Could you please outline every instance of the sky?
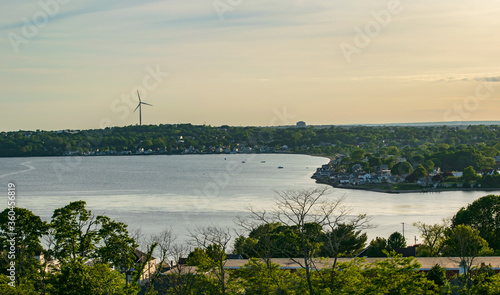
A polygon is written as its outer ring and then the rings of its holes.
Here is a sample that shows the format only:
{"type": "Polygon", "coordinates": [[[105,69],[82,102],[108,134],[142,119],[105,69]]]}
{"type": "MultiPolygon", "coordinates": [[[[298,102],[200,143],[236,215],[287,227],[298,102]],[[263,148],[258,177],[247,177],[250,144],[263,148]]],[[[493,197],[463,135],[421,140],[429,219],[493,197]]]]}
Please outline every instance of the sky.
{"type": "Polygon", "coordinates": [[[14,1],[0,0],[2,11],[0,22],[0,131],[82,129],[139,124],[137,90],[144,102],[154,105],[142,107],[143,124],[167,124],[186,123],[211,125],[254,126],[291,125],[304,120],[308,125],[500,120],[500,17],[500,2],[491,0],[478,1],[454,0],[429,1],[395,0],[272,0],[105,0],[66,0],[14,1]]]}

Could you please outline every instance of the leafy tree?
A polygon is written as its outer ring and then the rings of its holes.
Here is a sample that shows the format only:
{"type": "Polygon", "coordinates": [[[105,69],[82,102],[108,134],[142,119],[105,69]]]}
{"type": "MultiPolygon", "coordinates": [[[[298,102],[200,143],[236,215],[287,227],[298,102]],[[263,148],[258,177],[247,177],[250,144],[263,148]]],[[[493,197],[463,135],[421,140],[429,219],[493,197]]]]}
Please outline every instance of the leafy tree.
{"type": "Polygon", "coordinates": [[[454,289],[450,283],[447,279],[446,274],[446,270],[438,265],[436,264],[437,265],[433,266],[426,276],[429,281],[433,281],[436,286],[436,294],[449,295],[453,294],[454,289]]]}
{"type": "Polygon", "coordinates": [[[375,169],[381,166],[379,165],[382,165],[382,162],[380,158],[379,157],[375,157],[373,156],[369,158],[368,162],[370,167],[374,168],[375,169]]]}
{"type": "MultiPolygon", "coordinates": [[[[367,294],[366,289],[370,287],[371,282],[371,278],[368,276],[366,276],[365,265],[365,260],[361,258],[357,258],[347,262],[343,262],[338,264],[336,274],[333,279],[333,283],[331,287],[331,294],[360,294],[358,295],[367,294]]],[[[324,273],[327,270],[323,270],[324,273]]]]}
{"type": "Polygon", "coordinates": [[[413,172],[413,168],[411,164],[407,161],[403,161],[405,162],[400,162],[394,165],[391,170],[391,174],[393,175],[410,174],[413,172]]]}
{"type": "Polygon", "coordinates": [[[375,263],[369,265],[365,268],[366,276],[371,277],[371,282],[365,290],[365,294],[437,294],[438,289],[434,282],[426,278],[424,273],[417,270],[422,266],[412,257],[404,258],[399,255],[395,255],[392,253],[388,259],[379,260],[375,263]]]}
{"type": "Polygon", "coordinates": [[[481,295],[500,294],[500,274],[495,275],[491,268],[483,266],[474,274],[473,280],[473,284],[470,290],[470,294],[481,295]],[[480,271],[483,269],[488,269],[485,271],[480,271]]]}
{"type": "Polygon", "coordinates": [[[40,294],[35,288],[35,286],[32,281],[26,280],[27,279],[22,279],[19,283],[14,285],[16,287],[11,287],[13,286],[8,284],[13,282],[7,277],[9,276],[2,274],[0,274],[0,294],[5,295],[36,295],[40,294]]]}
{"type": "Polygon", "coordinates": [[[137,245],[134,239],[130,237],[127,229],[127,225],[121,222],[116,222],[105,216],[99,216],[97,219],[101,226],[98,232],[99,238],[100,236],[102,246],[97,249],[96,253],[102,263],[110,263],[113,265],[122,269],[130,269],[134,264],[134,255],[137,245]]]}
{"type": "Polygon", "coordinates": [[[344,224],[342,223],[337,225],[334,229],[321,235],[319,240],[322,244],[319,254],[322,257],[332,257],[343,256],[352,257],[364,249],[367,239],[366,233],[362,233],[361,230],[356,229],[361,227],[361,224],[344,224]]]}
{"type": "Polygon", "coordinates": [[[249,238],[246,237],[242,235],[235,239],[234,248],[235,253],[241,254],[246,259],[254,257],[260,257],[263,255],[259,255],[259,251],[257,249],[259,241],[257,239],[249,238]]]}
{"type": "Polygon", "coordinates": [[[476,200],[467,206],[460,209],[452,219],[452,227],[455,227],[461,224],[470,226],[479,231],[479,235],[488,242],[489,246],[496,250],[500,250],[500,196],[496,195],[487,195],[476,200]]]}
{"type": "Polygon", "coordinates": [[[460,263],[465,267],[467,280],[467,284],[469,287],[472,280],[471,271],[474,259],[478,256],[493,255],[493,250],[488,247],[488,243],[482,238],[479,236],[479,232],[477,230],[473,230],[470,226],[461,224],[454,227],[449,233],[447,238],[444,243],[445,245],[443,251],[445,255],[452,257],[457,257],[460,259],[460,263]]]}
{"type": "Polygon", "coordinates": [[[200,270],[211,273],[217,281],[217,286],[221,294],[226,294],[228,285],[226,284],[227,276],[226,270],[224,267],[226,260],[226,252],[232,237],[229,228],[220,228],[213,226],[203,228],[199,228],[194,232],[191,233],[191,244],[198,247],[200,249],[189,258],[191,265],[196,264],[200,270]]]}
{"type": "MultiPolygon", "coordinates": [[[[77,201],[55,210],[50,225],[50,251],[60,262],[62,271],[53,275],[51,282],[55,289],[56,294],[74,294],[75,290],[79,290],[80,294],[132,294],[136,288],[136,284],[131,284],[125,289],[125,278],[120,278],[119,272],[108,272],[111,265],[125,271],[133,266],[134,250],[137,246],[134,240],[129,237],[126,224],[113,221],[105,216],[93,216],[91,211],[86,209],[84,201],[77,201]],[[95,264],[90,267],[85,264],[91,261],[95,264]],[[117,281],[121,281],[121,286],[117,281]]],[[[137,274],[134,278],[140,279],[137,274]]]]}
{"type": "Polygon", "coordinates": [[[96,216],[92,215],[91,211],[85,208],[86,204],[84,201],[77,201],[55,210],[50,224],[53,244],[50,252],[58,259],[64,263],[70,261],[80,261],[85,262],[95,258],[106,263],[111,263],[115,266],[123,268],[128,268],[133,264],[134,250],[137,246],[134,240],[129,237],[126,224],[113,221],[105,216],[96,216]]]}
{"type": "Polygon", "coordinates": [[[392,155],[396,157],[400,157],[401,155],[401,153],[399,149],[395,146],[392,146],[388,147],[386,151],[387,153],[387,155],[392,155]]]}
{"type": "Polygon", "coordinates": [[[263,258],[268,264],[271,258],[282,257],[283,253],[278,244],[282,232],[288,227],[284,227],[281,223],[277,222],[263,223],[258,225],[252,224],[254,223],[247,224],[246,220],[242,219],[237,223],[250,232],[248,238],[241,236],[236,239],[234,247],[236,253],[242,254],[245,257],[249,258],[254,257],[263,258]]]}
{"type": "Polygon", "coordinates": [[[296,290],[300,284],[296,275],[287,270],[282,270],[278,264],[273,263],[269,266],[255,258],[244,264],[243,268],[238,271],[237,276],[239,280],[242,280],[242,286],[244,290],[244,294],[252,294],[256,295],[265,294],[288,294],[288,290],[296,290]]]}
{"type": "Polygon", "coordinates": [[[388,250],[387,239],[381,237],[377,237],[371,241],[366,252],[366,256],[371,257],[386,257],[386,254],[383,252],[388,250]]]}
{"type": "Polygon", "coordinates": [[[495,188],[500,187],[500,174],[491,175],[490,173],[479,178],[477,181],[481,186],[483,188],[495,188]]]}
{"type": "Polygon", "coordinates": [[[418,178],[416,179],[426,177],[428,174],[427,170],[424,167],[424,166],[420,164],[415,169],[413,173],[414,177],[418,178]]]}
{"type": "Polygon", "coordinates": [[[83,295],[127,294],[127,289],[125,285],[125,277],[117,271],[111,270],[107,264],[97,264],[90,266],[85,265],[80,261],[70,261],[70,262],[62,265],[61,268],[60,273],[54,273],[49,281],[50,281],[50,294],[65,295],[72,295],[76,294],[83,295]]]}
{"type": "Polygon", "coordinates": [[[389,251],[394,250],[398,248],[405,248],[406,246],[406,241],[402,234],[398,232],[393,232],[389,237],[387,241],[387,249],[388,247],[389,251]]]}
{"type": "MultiPolygon", "coordinates": [[[[333,263],[330,268],[329,281],[328,289],[333,290],[334,279],[337,273],[336,268],[337,258],[340,255],[347,255],[352,256],[363,249],[367,239],[366,234],[361,234],[361,230],[370,227],[368,223],[369,221],[364,214],[359,215],[353,218],[348,218],[348,211],[341,210],[341,213],[335,216],[330,213],[325,215],[326,217],[326,222],[324,226],[330,230],[320,237],[320,241],[323,244],[321,248],[326,257],[333,258],[333,263]]],[[[343,199],[339,199],[334,207],[335,208],[339,206],[343,199]]],[[[328,209],[323,209],[323,213],[328,213],[328,209]]]]}
{"type": "Polygon", "coordinates": [[[53,230],[53,235],[54,247],[52,250],[54,257],[62,261],[74,261],[78,259],[88,260],[96,257],[95,252],[96,245],[101,241],[97,231],[98,220],[92,215],[90,211],[85,208],[86,203],[83,201],[76,201],[54,211],[50,225],[53,230]]]}
{"type": "Polygon", "coordinates": [[[423,165],[427,172],[428,171],[433,171],[435,164],[432,160],[426,160],[423,165]]]}
{"type": "Polygon", "coordinates": [[[35,255],[42,253],[43,250],[40,239],[43,235],[47,233],[48,228],[47,223],[42,221],[39,216],[34,215],[30,210],[14,207],[11,211],[8,207],[0,213],[0,229],[1,263],[2,271],[9,276],[7,269],[10,265],[10,261],[14,261],[16,265],[16,285],[20,284],[24,281],[41,284],[40,269],[40,265],[39,261],[35,259],[35,255]],[[13,231],[16,235],[10,235],[13,231]]]}
{"type": "Polygon", "coordinates": [[[421,154],[413,154],[410,158],[410,163],[411,161],[412,165],[416,165],[421,164],[424,160],[425,159],[423,155],[421,154]]]}
{"type": "Polygon", "coordinates": [[[441,224],[435,224],[431,225],[420,222],[413,223],[413,226],[417,227],[423,239],[422,245],[417,248],[418,256],[428,257],[438,256],[440,255],[444,246],[444,242],[446,238],[445,234],[448,227],[445,219],[441,224]]]}
{"type": "Polygon", "coordinates": [[[360,161],[364,158],[366,151],[362,149],[358,149],[354,151],[353,151],[351,155],[352,162],[353,161],[360,161]]]}
{"type": "Polygon", "coordinates": [[[475,172],[474,167],[470,166],[464,169],[462,179],[467,182],[474,181],[478,178],[476,171],[475,172]]]}
{"type": "Polygon", "coordinates": [[[454,176],[449,176],[445,178],[445,182],[458,182],[458,178],[454,176]]]}
{"type": "Polygon", "coordinates": [[[394,166],[396,161],[395,157],[388,157],[383,160],[383,164],[387,164],[390,170],[394,166]]]}
{"type": "Polygon", "coordinates": [[[448,285],[448,281],[446,277],[446,269],[445,269],[438,264],[435,264],[429,271],[426,276],[428,279],[433,281],[436,285],[441,286],[446,286],[448,285]]]}

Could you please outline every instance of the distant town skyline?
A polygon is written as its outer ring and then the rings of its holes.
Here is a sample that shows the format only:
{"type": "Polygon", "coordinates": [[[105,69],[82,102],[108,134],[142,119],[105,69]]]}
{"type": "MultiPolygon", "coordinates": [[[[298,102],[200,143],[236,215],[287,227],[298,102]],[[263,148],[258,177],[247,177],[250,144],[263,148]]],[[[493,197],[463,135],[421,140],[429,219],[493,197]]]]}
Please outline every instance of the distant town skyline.
{"type": "Polygon", "coordinates": [[[199,125],[264,126],[295,125],[299,120],[311,125],[374,124],[419,122],[472,121],[500,121],[500,43],[496,38],[499,25],[500,3],[443,0],[438,2],[401,0],[373,1],[280,0],[276,1],[248,0],[179,1],[169,0],[134,1],[128,0],[96,1],[42,0],[6,2],[2,4],[5,13],[0,21],[0,86],[1,91],[0,131],[86,129],[139,124],[139,113],[133,112],[137,105],[137,93],[155,108],[143,108],[142,119],[143,125],[187,123],[199,125]]]}

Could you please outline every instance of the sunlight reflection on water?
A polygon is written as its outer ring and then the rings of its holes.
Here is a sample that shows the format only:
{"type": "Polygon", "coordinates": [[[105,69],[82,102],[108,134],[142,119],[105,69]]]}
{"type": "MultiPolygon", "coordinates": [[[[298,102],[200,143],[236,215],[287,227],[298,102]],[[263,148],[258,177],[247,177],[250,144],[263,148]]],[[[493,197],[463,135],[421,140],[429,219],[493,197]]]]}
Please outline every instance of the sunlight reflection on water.
{"type": "MultiPolygon", "coordinates": [[[[63,164],[68,160],[64,158],[29,158],[30,164],[34,169],[27,170],[23,164],[28,158],[0,158],[0,175],[20,171],[0,179],[5,188],[7,181],[15,181],[18,187],[18,205],[29,209],[48,221],[54,209],[67,205],[70,201],[85,200],[93,213],[104,214],[129,224],[130,228],[141,228],[148,233],[157,233],[170,226],[182,241],[189,229],[210,224],[234,227],[234,218],[248,214],[248,206],[268,209],[273,206],[274,190],[305,188],[317,186],[310,177],[317,167],[328,162],[327,158],[322,158],[299,155],[266,154],[262,155],[152,156],[108,157],[83,157],[78,165],[59,175],[57,170],[53,169],[54,163],[63,164]],[[284,165],[283,169],[276,168],[284,165]]],[[[367,213],[372,219],[372,224],[377,227],[368,231],[369,239],[379,236],[388,237],[393,231],[402,231],[402,223],[405,222],[405,235],[411,244],[418,233],[412,223],[418,221],[434,223],[451,216],[461,207],[488,193],[484,192],[463,192],[388,194],[356,190],[333,189],[332,198],[346,196],[345,205],[352,207],[352,214],[367,213]]]]}

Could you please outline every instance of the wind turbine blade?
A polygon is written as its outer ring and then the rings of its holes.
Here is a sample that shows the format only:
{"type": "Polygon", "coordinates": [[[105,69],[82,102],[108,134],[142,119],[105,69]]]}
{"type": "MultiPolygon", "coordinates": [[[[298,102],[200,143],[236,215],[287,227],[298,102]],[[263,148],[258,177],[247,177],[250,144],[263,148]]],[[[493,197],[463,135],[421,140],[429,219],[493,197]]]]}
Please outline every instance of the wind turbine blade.
{"type": "Polygon", "coordinates": [[[135,108],[136,109],[132,112],[134,112],[140,107],[141,103],[135,108]]]}
{"type": "Polygon", "coordinates": [[[150,106],[154,106],[153,105],[146,103],[142,102],[142,104],[150,106]]]}
{"type": "Polygon", "coordinates": [[[141,103],[141,99],[138,91],[137,89],[138,98],[141,103]]]}

